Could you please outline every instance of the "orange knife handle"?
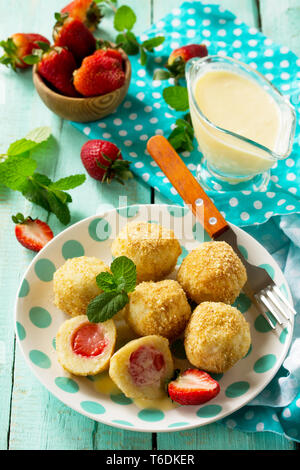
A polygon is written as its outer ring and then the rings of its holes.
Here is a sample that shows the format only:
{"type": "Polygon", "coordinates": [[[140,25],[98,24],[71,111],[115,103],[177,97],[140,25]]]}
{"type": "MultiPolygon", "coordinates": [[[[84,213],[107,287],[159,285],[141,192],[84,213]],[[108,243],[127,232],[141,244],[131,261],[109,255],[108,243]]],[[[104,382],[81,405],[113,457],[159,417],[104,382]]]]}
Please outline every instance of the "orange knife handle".
{"type": "Polygon", "coordinates": [[[165,137],[158,135],[150,138],[147,144],[147,150],[166,176],[196,217],[197,217],[211,238],[216,238],[229,228],[226,221],[189,170],[175,150],[165,137]]]}

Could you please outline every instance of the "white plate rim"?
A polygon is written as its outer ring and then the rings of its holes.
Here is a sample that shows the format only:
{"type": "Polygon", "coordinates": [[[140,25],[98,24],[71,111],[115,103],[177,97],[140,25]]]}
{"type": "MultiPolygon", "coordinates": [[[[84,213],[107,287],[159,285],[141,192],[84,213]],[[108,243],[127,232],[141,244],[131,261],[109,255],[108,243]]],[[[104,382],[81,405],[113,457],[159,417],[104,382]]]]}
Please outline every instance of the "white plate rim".
{"type": "MultiPolygon", "coordinates": [[[[60,238],[77,226],[92,220],[96,217],[101,217],[105,218],[107,214],[137,206],[142,207],[149,207],[153,206],[160,207],[171,207],[180,208],[184,207],[174,204],[141,204],[137,203],[131,205],[118,207],[91,215],[73,224],[62,231],[58,234],[41,250],[37,254],[30,263],[21,279],[17,293],[14,308],[14,326],[17,343],[27,364],[34,375],[44,387],[62,403],[69,408],[90,419],[115,428],[133,432],[154,433],[162,433],[175,432],[199,428],[215,422],[220,421],[244,407],[258,395],[272,380],[285,360],[287,354],[291,344],[293,334],[294,322],[292,319],[290,333],[284,344],[281,360],[276,361],[276,366],[274,366],[267,382],[263,382],[262,385],[255,389],[250,397],[233,411],[231,410],[222,414],[222,417],[214,416],[206,419],[206,423],[193,424],[189,424],[162,429],[153,427],[151,429],[139,428],[135,425],[133,430],[131,426],[124,424],[107,421],[100,416],[96,418],[81,408],[73,407],[68,403],[66,403],[58,393],[48,387],[44,380],[38,373],[25,353],[23,349],[21,341],[17,332],[17,314],[19,297],[18,297],[23,281],[33,265],[40,256],[53,244],[60,238]]],[[[227,222],[235,232],[245,234],[248,238],[252,239],[266,251],[267,251],[262,245],[249,234],[239,227],[229,222],[227,222]]],[[[293,306],[293,301],[289,286],[279,266],[270,253],[266,252],[272,257],[274,262],[278,268],[286,282],[289,300],[293,306]]]]}

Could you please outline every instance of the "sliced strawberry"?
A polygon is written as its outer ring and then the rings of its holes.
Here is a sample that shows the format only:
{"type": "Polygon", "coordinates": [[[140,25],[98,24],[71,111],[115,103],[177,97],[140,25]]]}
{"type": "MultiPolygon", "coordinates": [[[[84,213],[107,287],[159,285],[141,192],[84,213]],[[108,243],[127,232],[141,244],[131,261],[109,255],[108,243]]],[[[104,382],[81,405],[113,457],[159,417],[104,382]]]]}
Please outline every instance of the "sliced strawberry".
{"type": "Polygon", "coordinates": [[[140,386],[147,386],[155,384],[159,382],[164,370],[165,365],[165,361],[162,353],[152,347],[146,346],[142,346],[132,353],[129,360],[129,373],[135,385],[140,386]]]}
{"type": "Polygon", "coordinates": [[[71,340],[72,350],[73,348],[74,353],[87,357],[92,357],[100,355],[104,350],[107,345],[101,325],[93,323],[85,323],[80,326],[74,333],[71,340]]]}
{"type": "Polygon", "coordinates": [[[206,372],[196,369],[188,369],[168,384],[168,394],[172,400],[182,405],[200,405],[214,398],[220,392],[220,385],[206,372]]]}
{"type": "Polygon", "coordinates": [[[16,223],[15,230],[15,234],[18,241],[26,248],[37,252],[41,250],[53,237],[53,233],[48,224],[38,219],[33,219],[29,217],[26,218],[20,213],[12,217],[12,220],[16,223]]]}

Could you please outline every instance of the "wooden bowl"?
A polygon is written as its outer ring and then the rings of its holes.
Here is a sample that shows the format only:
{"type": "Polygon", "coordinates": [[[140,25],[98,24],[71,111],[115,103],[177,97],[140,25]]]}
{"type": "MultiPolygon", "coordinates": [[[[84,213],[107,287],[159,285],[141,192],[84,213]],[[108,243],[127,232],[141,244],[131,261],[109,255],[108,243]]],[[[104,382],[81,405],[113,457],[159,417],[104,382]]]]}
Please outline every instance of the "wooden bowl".
{"type": "Polygon", "coordinates": [[[41,99],[49,109],[59,116],[65,119],[78,122],[88,122],[100,119],[112,113],[120,104],[124,99],[128,90],[131,78],[131,65],[127,55],[122,51],[125,67],[125,82],[122,87],[104,95],[85,98],[86,97],[78,98],[68,97],[58,93],[49,88],[37,71],[37,65],[34,65],[33,70],[33,81],[36,89],[41,99]]]}

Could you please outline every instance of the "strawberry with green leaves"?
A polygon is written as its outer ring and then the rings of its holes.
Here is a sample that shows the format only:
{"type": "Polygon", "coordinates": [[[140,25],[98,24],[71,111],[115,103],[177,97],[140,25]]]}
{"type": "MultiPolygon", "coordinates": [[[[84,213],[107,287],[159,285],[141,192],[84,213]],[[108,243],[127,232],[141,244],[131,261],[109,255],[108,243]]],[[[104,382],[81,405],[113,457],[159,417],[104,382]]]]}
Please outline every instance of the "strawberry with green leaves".
{"type": "Polygon", "coordinates": [[[95,1],[89,0],[74,0],[63,8],[61,11],[62,14],[67,13],[73,18],[81,21],[90,31],[94,31],[101,20],[103,16],[101,11],[99,7],[95,1]]]}
{"type": "Polygon", "coordinates": [[[96,48],[96,39],[87,27],[80,20],[69,17],[68,13],[61,14],[59,13],[55,13],[56,22],[53,31],[54,46],[67,47],[70,52],[72,53],[78,64],[80,64],[84,58],[92,54],[96,48]]]}
{"type": "Polygon", "coordinates": [[[0,58],[0,62],[4,65],[12,67],[14,70],[19,69],[25,69],[31,66],[28,64],[23,60],[25,56],[31,55],[34,49],[38,49],[41,44],[49,45],[50,44],[47,38],[39,34],[15,33],[5,41],[1,41],[0,45],[4,50],[4,54],[0,58]]]}
{"type": "Polygon", "coordinates": [[[162,80],[171,78],[175,78],[175,83],[177,83],[179,79],[185,77],[185,68],[186,62],[192,58],[197,57],[201,58],[207,56],[208,52],[207,48],[205,44],[188,44],[190,45],[183,46],[172,51],[165,66],[167,70],[159,69],[155,71],[154,78],[157,79],[162,80]]]}
{"type": "Polygon", "coordinates": [[[73,97],[78,97],[79,95],[73,84],[73,73],[77,66],[75,59],[70,51],[64,47],[53,46],[51,47],[47,45],[42,49],[36,50],[34,54],[25,59],[29,64],[37,63],[37,70],[40,76],[44,79],[46,83],[51,85],[54,89],[56,91],[66,96],[73,97]]]}
{"type": "Polygon", "coordinates": [[[109,183],[114,179],[123,185],[123,181],[133,176],[129,168],[130,162],[123,159],[120,151],[116,145],[108,141],[95,139],[86,142],[81,149],[81,159],[84,166],[90,176],[99,181],[109,183]]]}
{"type": "Polygon", "coordinates": [[[37,252],[41,250],[54,236],[52,231],[48,224],[44,222],[37,218],[33,220],[30,216],[25,218],[21,212],[11,217],[15,225],[15,235],[19,243],[26,248],[33,251],[37,252]]]}
{"type": "Polygon", "coordinates": [[[121,53],[113,49],[99,49],[93,54],[83,60],[80,68],[74,72],[74,85],[77,91],[84,96],[87,97],[97,96],[109,93],[123,86],[125,81],[125,73],[123,69],[121,53]]]}

